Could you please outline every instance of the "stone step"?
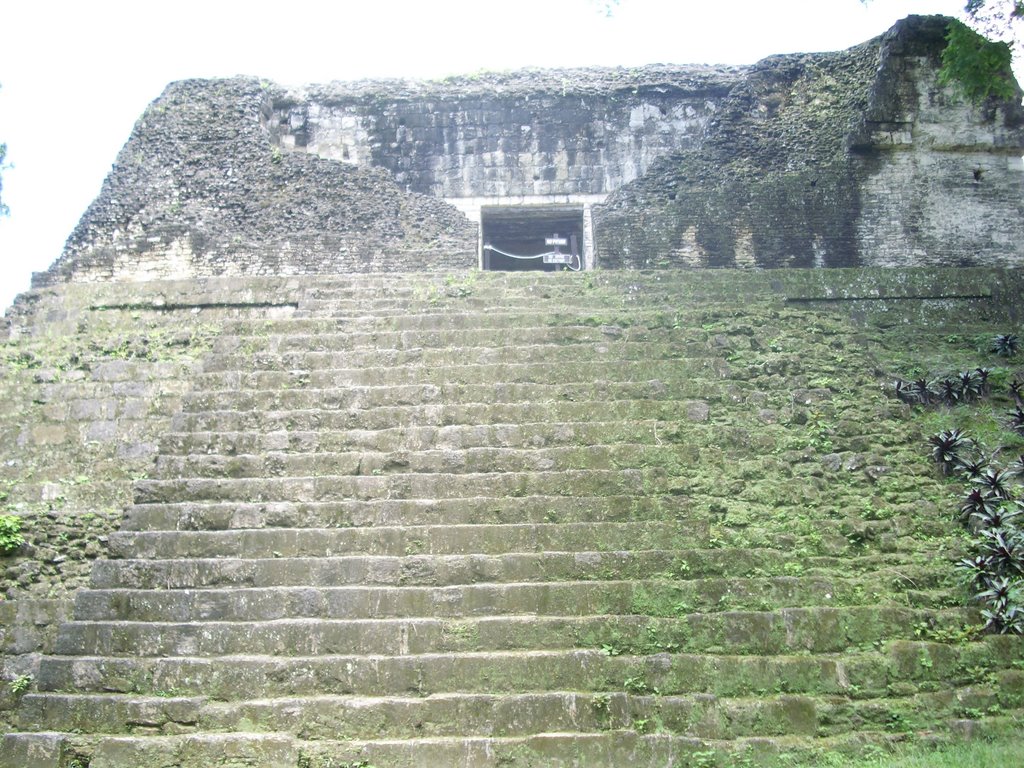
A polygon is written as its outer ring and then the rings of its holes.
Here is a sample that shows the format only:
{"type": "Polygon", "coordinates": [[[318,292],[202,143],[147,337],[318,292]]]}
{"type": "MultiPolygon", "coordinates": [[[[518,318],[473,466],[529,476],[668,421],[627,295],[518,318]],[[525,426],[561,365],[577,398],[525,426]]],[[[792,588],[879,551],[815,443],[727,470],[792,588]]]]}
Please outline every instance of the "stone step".
{"type": "MultiPolygon", "coordinates": [[[[138,766],[148,768],[241,768],[245,766],[258,766],[262,768],[294,768],[299,765],[300,755],[295,739],[291,735],[264,733],[191,733],[171,736],[119,737],[107,737],[96,739],[74,736],[64,738],[69,743],[81,742],[87,744],[83,751],[88,752],[88,768],[123,768],[138,766]]],[[[39,764],[48,768],[61,768],[74,763],[56,762],[39,764]]]]}
{"type": "MultiPolygon", "coordinates": [[[[666,304],[654,307],[637,306],[633,309],[618,307],[579,308],[575,311],[556,305],[528,307],[525,303],[509,307],[498,305],[485,312],[452,304],[441,307],[399,309],[393,312],[368,312],[325,301],[308,302],[293,317],[297,319],[310,317],[331,320],[345,327],[336,329],[357,332],[389,331],[444,332],[455,330],[491,330],[498,336],[509,330],[515,331],[526,329],[595,327],[599,328],[639,326],[672,327],[679,323],[699,326],[703,313],[680,309],[678,304],[666,304]]],[[[295,322],[290,318],[282,322],[295,322]]]]}
{"type": "MultiPolygon", "coordinates": [[[[890,605],[782,608],[770,611],[729,610],[656,617],[632,614],[658,594],[657,588],[612,583],[602,605],[594,590],[582,590],[585,600],[604,610],[599,614],[585,614],[580,606],[566,605],[566,615],[547,615],[568,590],[553,590],[540,601],[526,589],[500,595],[496,606],[482,606],[482,610],[534,611],[447,619],[445,608],[420,618],[381,616],[356,619],[291,618],[260,621],[74,621],[61,625],[54,652],[64,655],[215,657],[225,655],[313,656],[323,654],[403,655],[428,653],[581,648],[599,649],[608,654],[700,653],[712,649],[719,653],[744,654],[840,653],[886,641],[914,639],[919,622],[954,629],[972,618],[966,609],[939,613],[890,605]]],[[[668,610],[678,605],[665,599],[674,595],[662,588],[660,596],[668,610]]],[[[851,593],[828,601],[838,603],[855,596],[851,593]]],[[[778,604],[786,605],[793,595],[783,594],[778,604]]],[[[437,595],[419,602],[420,612],[437,595]]]]}
{"type": "Polygon", "coordinates": [[[852,760],[870,747],[882,754],[889,754],[906,738],[905,734],[875,731],[856,731],[837,737],[783,736],[754,736],[721,741],[664,733],[641,733],[634,727],[597,733],[547,732],[521,737],[434,738],[327,741],[308,741],[301,750],[309,760],[341,760],[357,766],[402,766],[406,768],[434,768],[438,766],[472,766],[476,768],[500,768],[506,766],[536,766],[540,768],[576,768],[580,766],[636,766],[641,767],[722,765],[727,766],[815,765],[823,754],[848,756],[852,760]]]}
{"type": "Polygon", "coordinates": [[[135,504],[185,501],[288,501],[301,502],[346,499],[423,498],[439,499],[487,496],[582,495],[663,495],[674,485],[661,468],[616,470],[573,470],[493,473],[407,473],[372,476],[333,476],[258,478],[205,478],[162,480],[139,480],[134,485],[135,504]]]}
{"type": "Polygon", "coordinates": [[[315,528],[404,525],[451,525],[524,523],[623,522],[634,520],[690,520],[688,500],[678,496],[613,496],[525,496],[508,498],[488,496],[441,500],[427,499],[384,499],[311,502],[211,502],[149,503],[128,507],[121,530],[216,530],[266,528],[315,528]]]}
{"type": "Polygon", "coordinates": [[[615,382],[592,381],[588,383],[568,382],[535,382],[496,384],[392,384],[371,385],[339,383],[330,389],[314,390],[276,390],[197,392],[182,398],[181,408],[186,414],[226,411],[261,412],[317,410],[326,414],[335,411],[358,411],[386,407],[418,407],[430,405],[453,407],[461,405],[488,404],[494,406],[522,404],[553,404],[559,402],[577,402],[589,404],[595,413],[600,413],[604,403],[631,400],[665,401],[722,399],[725,388],[720,381],[693,379],[683,387],[653,379],[641,381],[615,382]]]}
{"type": "MultiPolygon", "coordinates": [[[[331,392],[341,388],[439,386],[456,390],[457,385],[487,387],[519,385],[595,385],[622,388],[658,381],[664,386],[683,390],[694,381],[717,380],[722,363],[716,357],[665,358],[640,360],[591,359],[536,362],[468,362],[465,358],[452,364],[422,365],[368,366],[359,368],[332,366],[339,361],[332,356],[319,365],[317,358],[326,356],[325,352],[311,352],[302,369],[269,370],[243,377],[235,371],[211,374],[195,382],[194,392],[184,397],[185,403],[226,392],[254,395],[270,392],[331,392]]],[[[795,365],[789,368],[794,376],[802,375],[795,365]]]]}
{"type": "MultiPolygon", "coordinates": [[[[729,569],[739,577],[756,569],[769,574],[782,574],[784,563],[793,561],[788,552],[755,548],[745,550],[641,550],[610,552],[553,552],[492,555],[411,555],[399,557],[361,555],[303,558],[222,558],[183,560],[101,560],[93,565],[92,583],[95,588],[145,588],[186,589],[219,586],[323,586],[347,584],[408,585],[441,585],[602,579],[615,578],[644,578],[657,573],[706,573],[729,569]]],[[[809,567],[813,561],[805,558],[802,567],[809,567]]],[[[898,562],[896,554],[886,564],[898,562]]]]}
{"type": "MultiPolygon", "coordinates": [[[[708,295],[701,296],[698,301],[690,301],[669,292],[650,292],[647,296],[627,298],[597,297],[591,302],[571,300],[563,304],[559,298],[539,299],[530,304],[528,297],[515,298],[514,291],[510,300],[501,295],[488,302],[482,293],[474,303],[469,296],[438,296],[435,302],[411,300],[409,308],[397,307],[390,313],[396,318],[450,316],[484,316],[501,314],[504,324],[513,324],[518,317],[536,323],[538,318],[557,317],[559,322],[579,322],[583,320],[599,320],[608,315],[627,314],[634,309],[637,314],[658,312],[689,319],[699,325],[697,310],[703,310],[705,314],[749,311],[754,305],[766,312],[783,307],[784,297],[766,299],[754,296],[740,298],[735,294],[726,296],[719,293],[713,306],[707,304],[708,295]]],[[[369,314],[388,314],[388,308],[367,311],[341,297],[316,299],[304,297],[291,317],[304,318],[356,320],[369,314]]]]}
{"type": "Polygon", "coordinates": [[[410,555],[497,554],[514,552],[575,551],[599,551],[637,549],[681,549],[707,543],[709,538],[707,520],[694,519],[683,522],[646,521],[615,523],[528,523],[350,528],[265,529],[216,531],[115,532],[110,535],[109,550],[112,557],[145,559],[243,557],[263,558],[326,557],[353,554],[396,556],[410,555]]]}
{"type": "MultiPolygon", "coordinates": [[[[507,613],[546,615],[637,614],[671,617],[696,612],[714,612],[828,605],[855,605],[870,601],[907,605],[907,594],[893,589],[886,575],[843,578],[828,574],[798,577],[782,576],[721,577],[700,575],[684,580],[604,571],[581,583],[580,579],[545,580],[533,573],[531,582],[464,581],[445,585],[422,584],[408,585],[354,583],[347,586],[280,585],[223,587],[181,586],[172,582],[168,587],[98,587],[77,593],[74,616],[81,621],[135,620],[140,621],[251,621],[296,618],[344,619],[435,615],[446,618],[501,615],[507,613]]],[[[948,589],[940,592],[948,599],[948,589]]]]}
{"type": "MultiPolygon", "coordinates": [[[[617,286],[603,290],[582,292],[578,289],[539,285],[535,287],[508,286],[504,291],[494,287],[477,287],[433,286],[426,288],[400,290],[393,293],[373,293],[367,297],[355,295],[351,289],[339,290],[308,290],[304,292],[300,304],[301,314],[313,314],[323,309],[349,314],[394,314],[398,312],[415,312],[434,313],[442,309],[481,312],[492,311],[497,307],[506,312],[519,310],[526,314],[544,311],[563,313],[571,309],[583,315],[603,309],[610,311],[621,311],[627,291],[617,286]]],[[[649,286],[645,291],[643,309],[678,306],[679,301],[669,288],[649,286]]]]}
{"type": "Polygon", "coordinates": [[[260,454],[196,454],[184,456],[159,456],[149,476],[154,479],[199,478],[253,478],[339,476],[347,475],[372,476],[395,474],[466,473],[470,474],[548,472],[564,468],[578,470],[612,470],[660,467],[670,471],[695,464],[699,458],[696,447],[675,444],[656,446],[628,443],[610,445],[594,445],[528,449],[486,447],[451,450],[376,452],[357,451],[288,453],[277,451],[260,454]]]}
{"type": "MultiPolygon", "coordinates": [[[[412,354],[439,355],[441,360],[449,358],[436,342],[437,334],[444,334],[447,340],[465,342],[454,346],[478,350],[483,355],[510,354],[521,348],[526,358],[539,352],[547,358],[558,346],[570,352],[577,344],[591,350],[626,349],[641,342],[699,350],[709,344],[715,349],[727,338],[740,343],[739,336],[754,338],[751,327],[701,326],[699,321],[692,323],[677,313],[657,312],[622,312],[588,316],[561,317],[552,313],[524,315],[511,324],[502,323],[500,319],[446,312],[435,317],[420,316],[412,327],[399,327],[413,313],[397,310],[389,314],[375,314],[359,318],[339,317],[325,319],[290,317],[260,323],[226,326],[212,344],[214,353],[262,349],[279,352],[316,349],[365,353],[373,360],[376,355],[405,350],[412,354]],[[452,327],[434,327],[444,319],[452,327]],[[424,345],[414,343],[421,337],[430,341],[424,345]]],[[[774,330],[775,324],[764,326],[774,330]]]]}
{"type": "MultiPolygon", "coordinates": [[[[252,527],[191,530],[187,527],[147,531],[124,530],[108,535],[107,557],[130,559],[332,557],[354,555],[461,555],[553,551],[624,551],[638,549],[690,549],[710,545],[712,520],[704,510],[688,512],[679,506],[671,519],[630,519],[615,521],[559,520],[557,512],[549,506],[542,516],[548,521],[422,525],[395,523],[384,525],[284,527],[254,519],[252,527]]],[[[758,532],[755,545],[781,551],[798,550],[836,557],[860,553],[856,544],[836,531],[827,540],[815,532],[798,532],[782,527],[758,532]]],[[[920,549],[918,539],[922,531],[898,527],[887,539],[889,551],[908,554],[920,549]]],[[[751,547],[752,539],[741,530],[714,527],[714,547],[723,549],[751,547]]],[[[872,530],[890,531],[890,525],[872,530]]]]}
{"type": "Polygon", "coordinates": [[[162,434],[160,441],[160,456],[175,456],[206,454],[260,454],[283,451],[296,453],[313,452],[370,451],[384,452],[438,450],[464,450],[476,448],[511,448],[516,449],[625,443],[661,445],[679,442],[684,429],[687,437],[698,438],[735,431],[735,427],[715,425],[681,424],[672,421],[618,422],[593,421],[585,423],[549,423],[431,426],[415,426],[374,430],[285,430],[268,433],[254,429],[234,432],[173,432],[162,434]]]}
{"type": "Polygon", "coordinates": [[[581,272],[541,272],[533,271],[513,272],[485,271],[468,269],[452,271],[420,271],[405,273],[355,273],[319,275],[300,284],[305,298],[334,298],[347,295],[359,298],[367,296],[414,295],[432,288],[451,289],[461,295],[460,288],[471,288],[471,295],[484,294],[501,297],[510,293],[549,294],[553,296],[574,293],[585,295],[607,294],[618,299],[642,297],[662,291],[672,297],[693,297],[707,294],[717,296],[718,292],[736,297],[736,289],[742,287],[744,296],[772,296],[775,290],[768,279],[759,270],[703,270],[695,274],[693,270],[604,270],[581,272]]]}
{"type": "Polygon", "coordinates": [[[110,734],[160,734],[195,728],[210,732],[236,732],[246,730],[298,734],[308,740],[332,740],[343,734],[348,738],[411,739],[426,737],[514,737],[549,732],[597,733],[625,729],[640,732],[652,730],[703,739],[725,740],[774,735],[836,736],[846,732],[853,722],[862,728],[892,729],[894,715],[905,718],[946,712],[947,718],[974,702],[999,699],[988,690],[965,686],[944,692],[880,699],[773,694],[752,698],[725,698],[712,695],[662,696],[638,695],[623,692],[585,693],[570,691],[498,695],[450,693],[419,697],[308,696],[232,702],[211,702],[202,697],[151,697],[103,694],[26,694],[17,715],[20,729],[45,731],[59,728],[110,734]]]}
{"type": "MultiPolygon", "coordinates": [[[[496,356],[513,355],[520,349],[527,358],[539,355],[545,360],[560,349],[571,355],[577,345],[603,356],[614,350],[635,348],[639,352],[640,342],[646,341],[659,350],[666,349],[700,357],[707,354],[710,337],[698,328],[677,329],[661,325],[662,319],[609,318],[607,323],[582,325],[576,323],[560,324],[556,318],[546,318],[543,324],[516,322],[504,327],[479,327],[471,317],[462,318],[465,327],[397,330],[382,319],[356,326],[349,320],[320,321],[291,319],[266,325],[226,330],[213,345],[214,354],[203,367],[205,371],[231,370],[218,360],[272,357],[295,359],[314,351],[329,352],[346,361],[346,368],[374,361],[378,364],[451,360],[451,350],[466,349],[467,355],[496,356]]],[[[710,349],[727,348],[723,341],[734,337],[718,334],[710,349]]]]}
{"type": "Polygon", "coordinates": [[[61,765],[61,754],[87,754],[90,768],[121,768],[144,765],[148,768],[196,768],[256,766],[263,768],[293,768],[297,766],[403,766],[407,768],[432,768],[457,765],[484,768],[523,765],[551,768],[625,765],[648,766],[699,765],[713,759],[732,765],[812,763],[823,754],[860,755],[868,745],[882,753],[891,751],[906,735],[876,730],[854,731],[833,737],[789,736],[754,736],[723,740],[702,739],[663,732],[642,734],[651,724],[637,720],[624,729],[611,729],[596,733],[546,732],[517,737],[480,736],[422,737],[406,739],[381,739],[309,740],[274,733],[192,734],[165,736],[109,736],[94,738],[57,733],[28,734],[14,733],[5,735],[0,756],[6,766],[56,768],[61,765]]]}
{"type": "Polygon", "coordinates": [[[905,688],[929,687],[957,677],[955,670],[980,661],[986,649],[977,650],[978,643],[959,646],[896,641],[883,652],[867,651],[835,655],[787,655],[765,656],[668,653],[640,656],[610,655],[600,650],[550,650],[391,655],[330,655],[275,657],[253,654],[212,657],[143,657],[47,656],[41,661],[37,681],[38,691],[83,692],[168,693],[181,696],[205,695],[224,701],[283,696],[360,694],[370,696],[411,693],[421,696],[445,692],[492,693],[569,690],[598,692],[615,690],[670,695],[705,693],[734,698],[764,692],[873,696],[885,695],[892,684],[909,683],[905,688]],[[926,655],[932,666],[919,662],[926,655]]]}
{"type": "MultiPolygon", "coordinates": [[[[343,353],[346,368],[394,366],[430,366],[460,364],[530,363],[580,361],[599,359],[620,360],[646,359],[655,356],[666,359],[719,356],[728,348],[729,336],[708,336],[704,331],[610,325],[601,327],[565,327],[557,336],[547,326],[536,330],[538,338],[528,338],[527,329],[516,329],[521,336],[502,342],[478,332],[466,330],[445,339],[449,344],[439,346],[436,334],[424,336],[425,345],[416,345],[416,332],[357,332],[350,329],[329,329],[311,333],[282,326],[257,336],[235,335],[219,336],[214,346],[214,359],[229,356],[289,356],[313,352],[343,353]]],[[[234,378],[273,372],[220,371],[212,372],[206,366],[197,379],[201,383],[221,376],[234,378]]]]}
{"type": "MultiPolygon", "coordinates": [[[[331,431],[356,429],[371,430],[430,426],[438,427],[455,425],[484,426],[513,423],[587,423],[596,417],[604,421],[690,421],[703,422],[709,419],[710,405],[702,400],[683,401],[677,400],[628,399],[603,401],[599,403],[563,400],[548,402],[538,402],[449,404],[441,402],[426,405],[337,410],[327,411],[317,408],[302,410],[270,410],[262,412],[235,409],[200,413],[178,413],[172,418],[170,429],[177,432],[204,431],[243,431],[257,429],[267,432],[324,430],[331,431]]],[[[742,392],[728,392],[740,408],[747,396],[742,392]]]]}
{"type": "Polygon", "coordinates": [[[983,688],[967,686],[946,691],[882,699],[852,700],[846,697],[767,694],[756,698],[728,698],[711,695],[665,696],[638,695],[620,692],[602,693],[557,692],[492,696],[477,694],[440,694],[421,699],[413,697],[376,698],[334,697],[267,699],[236,705],[212,702],[202,711],[214,730],[231,729],[234,722],[261,724],[261,730],[301,733],[308,739],[332,739],[342,732],[353,738],[493,737],[526,736],[545,732],[594,733],[621,730],[670,734],[719,741],[782,735],[832,738],[848,733],[853,722],[863,731],[892,731],[895,723],[912,723],[918,718],[933,722],[940,717],[952,719],[973,704],[998,704],[998,696],[983,688]]]}

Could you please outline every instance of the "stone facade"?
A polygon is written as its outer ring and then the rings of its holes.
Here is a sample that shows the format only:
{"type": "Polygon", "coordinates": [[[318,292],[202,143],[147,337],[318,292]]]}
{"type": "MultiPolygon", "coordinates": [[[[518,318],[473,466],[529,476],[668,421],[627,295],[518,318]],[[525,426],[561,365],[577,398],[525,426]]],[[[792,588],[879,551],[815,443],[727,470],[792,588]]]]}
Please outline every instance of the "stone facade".
{"type": "Polygon", "coordinates": [[[578,209],[587,267],[1020,265],[1023,261],[1024,113],[1018,103],[968,104],[936,81],[947,18],[911,16],[875,40],[842,52],[775,56],[749,67],[650,67],[485,74],[437,81],[370,81],[288,89],[251,79],[176,82],[143,114],[101,192],[68,242],[64,255],[37,283],[65,280],[134,280],[241,274],[301,274],[465,268],[481,264],[488,208],[521,209],[524,219],[545,208],[578,209]]]}
{"type": "Polygon", "coordinates": [[[946,22],[942,17],[910,17],[881,37],[845,52],[768,58],[753,67],[742,85],[733,90],[698,150],[672,156],[634,184],[625,187],[596,212],[601,263],[606,267],[703,266],[756,266],[769,267],[1024,264],[1022,134],[1022,112],[1018,103],[970,105],[936,81],[946,22]]]}

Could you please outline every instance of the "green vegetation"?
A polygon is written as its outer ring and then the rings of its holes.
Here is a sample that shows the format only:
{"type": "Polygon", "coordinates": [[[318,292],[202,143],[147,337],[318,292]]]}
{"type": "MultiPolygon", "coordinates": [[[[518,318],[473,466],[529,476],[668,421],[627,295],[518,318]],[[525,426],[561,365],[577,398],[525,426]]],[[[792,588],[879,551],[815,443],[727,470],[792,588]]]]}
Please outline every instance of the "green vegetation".
{"type": "MultiPolygon", "coordinates": [[[[932,381],[924,374],[909,382],[898,379],[895,383],[896,398],[914,407],[941,409],[945,421],[954,414],[960,424],[969,420],[985,438],[972,437],[969,429],[959,426],[943,429],[926,438],[934,461],[945,477],[960,479],[966,486],[959,508],[959,520],[970,536],[965,547],[966,555],[956,563],[974,603],[980,604],[984,629],[1001,634],[1024,634],[1024,531],[1021,527],[1024,502],[1017,498],[1024,483],[1024,412],[1021,397],[1024,380],[1018,373],[1006,384],[1009,371],[979,367],[953,375],[940,376],[932,381]],[[998,406],[978,407],[1003,387],[1016,408],[1000,415],[998,406]]],[[[1017,356],[1020,347],[1017,335],[1008,332],[994,337],[986,350],[1002,359],[1017,356]]],[[[948,341],[959,343],[959,336],[948,341]]]]}
{"type": "Polygon", "coordinates": [[[34,678],[30,675],[20,675],[12,680],[9,685],[11,693],[16,696],[23,694],[30,688],[34,678]]]}
{"type": "Polygon", "coordinates": [[[918,744],[898,749],[895,754],[876,754],[858,760],[844,756],[828,756],[818,765],[848,768],[986,768],[998,766],[1011,766],[1019,763],[1021,752],[1024,746],[1020,739],[993,741],[974,741],[930,747],[918,744]]]}
{"type": "Polygon", "coordinates": [[[969,100],[980,103],[991,97],[1002,99],[1013,98],[1016,90],[1011,73],[1012,52],[1009,43],[989,40],[958,20],[950,24],[947,36],[947,46],[942,53],[942,67],[939,80],[944,84],[955,84],[969,100]]]}
{"type": "Polygon", "coordinates": [[[15,515],[0,515],[0,555],[7,555],[12,553],[21,547],[24,543],[24,537],[21,532],[22,528],[22,521],[20,517],[15,515]]]}

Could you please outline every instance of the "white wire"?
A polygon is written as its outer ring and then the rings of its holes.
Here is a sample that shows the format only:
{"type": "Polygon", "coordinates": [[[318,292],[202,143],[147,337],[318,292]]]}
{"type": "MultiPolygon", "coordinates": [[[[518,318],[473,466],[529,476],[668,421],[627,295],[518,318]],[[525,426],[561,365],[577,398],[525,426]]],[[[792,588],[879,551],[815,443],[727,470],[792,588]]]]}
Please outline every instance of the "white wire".
{"type": "MultiPolygon", "coordinates": [[[[562,256],[567,255],[557,251],[552,251],[534,255],[526,256],[509,253],[495,247],[489,244],[485,244],[483,249],[491,251],[513,259],[524,260],[530,260],[542,258],[545,256],[554,255],[562,256]]],[[[580,271],[582,267],[580,256],[575,257],[578,266],[574,267],[570,262],[565,265],[572,271],[580,271]]]]}

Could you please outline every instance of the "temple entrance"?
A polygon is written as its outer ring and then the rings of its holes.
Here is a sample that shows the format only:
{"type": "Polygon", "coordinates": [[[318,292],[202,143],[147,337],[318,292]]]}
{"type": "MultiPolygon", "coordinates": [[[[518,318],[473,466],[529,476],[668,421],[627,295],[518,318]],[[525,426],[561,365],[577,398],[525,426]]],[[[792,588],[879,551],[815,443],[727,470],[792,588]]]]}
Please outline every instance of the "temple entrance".
{"type": "Polygon", "coordinates": [[[582,205],[563,206],[485,206],[481,208],[482,263],[484,270],[509,271],[535,270],[540,271],[580,270],[584,265],[584,214],[582,205]]]}

